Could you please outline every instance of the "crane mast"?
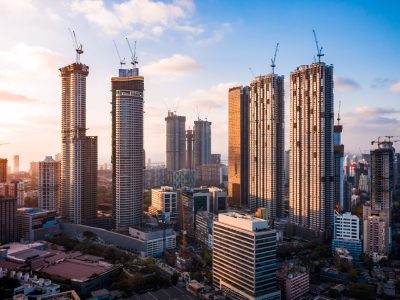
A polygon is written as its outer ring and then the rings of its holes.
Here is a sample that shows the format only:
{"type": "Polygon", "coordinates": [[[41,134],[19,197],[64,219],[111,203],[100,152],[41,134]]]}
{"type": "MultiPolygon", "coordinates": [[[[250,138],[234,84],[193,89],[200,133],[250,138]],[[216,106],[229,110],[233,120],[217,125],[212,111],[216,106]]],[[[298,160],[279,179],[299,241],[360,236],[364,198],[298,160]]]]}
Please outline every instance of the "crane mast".
{"type": "Polygon", "coordinates": [[[275,61],[276,63],[276,56],[278,51],[279,43],[277,43],[276,46],[274,56],[271,60],[271,64],[270,66],[272,69],[272,74],[274,74],[274,70],[276,66],[275,61]]]}
{"type": "Polygon", "coordinates": [[[75,49],[76,53],[76,63],[80,64],[80,55],[84,53],[83,49],[83,45],[82,44],[78,42],[75,31],[68,28],[71,36],[72,42],[73,40],[73,45],[75,49]]]}
{"type": "Polygon", "coordinates": [[[325,55],[322,53],[323,47],[319,47],[319,45],[315,30],[313,30],[314,38],[317,50],[318,63],[322,62],[321,61],[321,57],[325,55]]]}

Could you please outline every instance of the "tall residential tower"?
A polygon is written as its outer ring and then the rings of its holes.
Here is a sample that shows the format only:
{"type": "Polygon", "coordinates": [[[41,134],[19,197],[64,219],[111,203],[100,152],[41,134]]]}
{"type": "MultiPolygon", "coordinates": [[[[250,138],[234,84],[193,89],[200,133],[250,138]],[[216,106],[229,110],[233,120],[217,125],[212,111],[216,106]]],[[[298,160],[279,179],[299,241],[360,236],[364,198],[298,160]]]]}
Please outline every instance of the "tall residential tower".
{"type": "Polygon", "coordinates": [[[194,157],[194,167],[201,165],[210,163],[211,159],[211,122],[204,120],[199,119],[194,122],[194,151],[193,149],[194,157]]]}
{"type": "Polygon", "coordinates": [[[39,162],[39,186],[38,184],[39,198],[38,203],[40,209],[49,210],[55,210],[59,211],[60,199],[60,168],[61,164],[59,161],[55,161],[51,156],[47,156],[44,160],[39,162]]]}
{"type": "Polygon", "coordinates": [[[165,119],[166,123],[166,167],[168,171],[176,171],[185,168],[185,122],[186,118],[183,116],[179,116],[174,112],[168,111],[168,115],[165,119]]]}

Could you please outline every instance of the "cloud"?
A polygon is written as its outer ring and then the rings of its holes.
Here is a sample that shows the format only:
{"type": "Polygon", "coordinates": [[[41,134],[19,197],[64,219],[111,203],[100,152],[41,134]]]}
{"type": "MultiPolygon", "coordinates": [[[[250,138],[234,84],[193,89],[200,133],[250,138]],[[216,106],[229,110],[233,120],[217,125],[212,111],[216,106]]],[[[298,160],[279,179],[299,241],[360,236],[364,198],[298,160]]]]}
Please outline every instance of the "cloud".
{"type": "Polygon", "coordinates": [[[200,65],[191,57],[179,54],[175,54],[170,57],[161,59],[157,61],[149,63],[142,68],[142,73],[148,76],[151,75],[172,75],[179,76],[187,74],[200,68],[200,65]]]}
{"type": "Polygon", "coordinates": [[[370,86],[372,88],[380,88],[388,86],[389,84],[393,84],[395,81],[393,79],[385,78],[374,78],[370,86]]]}
{"type": "Polygon", "coordinates": [[[80,1],[76,0],[71,3],[71,10],[80,14],[90,23],[99,27],[107,34],[114,35],[122,31],[128,31],[130,32],[139,27],[139,31],[146,31],[156,35],[160,34],[166,29],[173,29],[190,31],[191,33],[195,33],[199,32],[199,28],[195,27],[187,23],[181,25],[179,21],[188,20],[194,10],[194,3],[190,0],[175,0],[170,3],[165,3],[160,1],[148,0],[129,0],[119,3],[112,3],[110,7],[107,7],[103,0],[86,0],[80,1]]]}
{"type": "Polygon", "coordinates": [[[0,90],[0,102],[2,101],[18,103],[31,103],[37,101],[24,95],[14,93],[4,90],[0,90]]]}
{"type": "Polygon", "coordinates": [[[394,93],[400,93],[400,82],[398,82],[394,84],[390,87],[390,91],[394,93]]]}
{"type": "Polygon", "coordinates": [[[343,114],[343,121],[346,125],[355,127],[359,127],[364,130],[368,127],[372,127],[388,125],[395,124],[400,124],[400,119],[396,116],[400,113],[400,109],[390,108],[360,106],[362,107],[356,107],[354,111],[343,114]]]}
{"type": "Polygon", "coordinates": [[[210,45],[218,42],[228,33],[232,31],[232,27],[230,23],[223,23],[220,27],[216,29],[210,37],[203,39],[201,39],[195,42],[198,45],[204,46],[205,45],[210,45]]]}
{"type": "Polygon", "coordinates": [[[334,82],[336,90],[339,92],[346,92],[353,91],[360,88],[360,87],[359,83],[353,80],[353,79],[341,77],[339,76],[335,76],[334,78],[334,82]]]}

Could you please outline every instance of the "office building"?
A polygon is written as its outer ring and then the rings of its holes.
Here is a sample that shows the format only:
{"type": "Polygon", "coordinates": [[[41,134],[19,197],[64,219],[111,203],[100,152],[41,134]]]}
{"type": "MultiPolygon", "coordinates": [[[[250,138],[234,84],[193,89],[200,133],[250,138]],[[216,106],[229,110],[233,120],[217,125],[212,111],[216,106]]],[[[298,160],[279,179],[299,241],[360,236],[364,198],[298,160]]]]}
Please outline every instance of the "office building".
{"type": "Polygon", "coordinates": [[[204,120],[199,119],[194,122],[194,132],[193,153],[194,167],[201,165],[210,163],[211,159],[211,122],[204,120]]]}
{"type": "Polygon", "coordinates": [[[250,83],[249,120],[249,137],[250,141],[249,154],[249,207],[251,211],[255,211],[260,207],[264,207],[268,209],[269,219],[273,219],[283,216],[284,184],[284,77],[273,74],[257,77],[250,83]]]}
{"type": "Polygon", "coordinates": [[[171,187],[163,186],[158,189],[152,189],[151,200],[152,200],[151,205],[149,208],[149,212],[153,214],[153,215],[162,214],[165,221],[173,221],[177,220],[178,214],[178,192],[171,187]]]}
{"type": "Polygon", "coordinates": [[[166,123],[166,167],[168,171],[176,171],[185,168],[186,163],[185,162],[186,147],[185,146],[185,124],[186,118],[183,116],[179,116],[174,112],[168,111],[168,115],[165,119],[166,123]]]}
{"type": "Polygon", "coordinates": [[[393,143],[389,141],[378,142],[378,148],[371,151],[371,202],[372,210],[379,212],[382,211],[387,211],[388,216],[390,214],[393,189],[394,185],[394,152],[393,143]]]}
{"type": "Polygon", "coordinates": [[[17,199],[14,197],[10,197],[0,196],[0,244],[6,244],[17,240],[16,221],[17,199]]]}
{"type": "Polygon", "coordinates": [[[59,211],[60,199],[60,175],[61,163],[60,161],[56,161],[50,156],[46,156],[44,160],[39,162],[39,182],[38,189],[39,195],[38,204],[40,209],[49,210],[55,210],[59,211]]]}
{"type": "Polygon", "coordinates": [[[111,78],[112,94],[112,156],[113,174],[112,178],[113,182],[113,216],[116,228],[126,230],[131,226],[141,224],[143,213],[144,189],[144,164],[145,163],[143,133],[144,112],[143,108],[144,104],[143,91],[144,93],[144,77],[139,75],[139,70],[134,63],[133,69],[119,69],[119,76],[111,78]]]}
{"type": "Polygon", "coordinates": [[[57,220],[56,211],[52,210],[46,210],[35,208],[18,208],[16,213],[18,240],[22,240],[26,242],[32,242],[44,239],[52,236],[56,226],[57,226],[57,220]]]}
{"type": "Polygon", "coordinates": [[[362,247],[360,237],[360,221],[358,217],[348,212],[341,214],[335,211],[334,220],[334,227],[332,245],[332,252],[335,253],[335,248],[343,248],[347,250],[354,259],[359,260],[362,253],[362,247]]]}
{"type": "Polygon", "coordinates": [[[248,205],[249,172],[249,91],[249,87],[245,86],[245,87],[240,86],[229,89],[228,110],[228,194],[230,206],[238,207],[248,205]]]}
{"type": "MultiPolygon", "coordinates": [[[[335,209],[339,212],[343,210],[344,206],[344,146],[341,142],[341,134],[343,129],[342,125],[339,124],[334,126],[334,136],[333,134],[334,142],[334,195],[335,209]]],[[[340,119],[338,115],[338,123],[340,119]]]]}
{"type": "Polygon", "coordinates": [[[188,169],[194,169],[194,135],[193,130],[189,129],[187,130],[186,131],[186,148],[185,161],[186,165],[185,168],[188,169]]]}
{"type": "Polygon", "coordinates": [[[147,257],[158,257],[162,256],[165,250],[175,250],[176,246],[176,234],[172,228],[164,228],[142,227],[129,227],[129,235],[138,240],[142,244],[141,249],[139,253],[142,258],[147,257]]]}
{"type": "Polygon", "coordinates": [[[304,231],[323,236],[331,236],[333,227],[334,197],[334,167],[333,130],[333,66],[321,62],[298,67],[290,76],[290,163],[289,212],[291,221],[304,231]]]}
{"type": "Polygon", "coordinates": [[[61,172],[61,189],[60,206],[59,210],[61,215],[65,221],[77,224],[83,224],[90,225],[96,216],[97,164],[97,137],[86,136],[86,78],[89,73],[89,67],[79,62],[78,56],[76,62],[64,67],[60,68],[60,73],[62,84],[62,149],[61,172]]]}
{"type": "Polygon", "coordinates": [[[308,272],[299,267],[289,264],[290,265],[285,265],[280,268],[277,273],[277,283],[282,293],[282,299],[291,300],[295,300],[300,299],[305,294],[309,292],[310,288],[310,276],[308,272]]]}
{"type": "Polygon", "coordinates": [[[217,215],[207,211],[200,211],[196,214],[195,223],[196,221],[195,228],[196,228],[195,233],[196,240],[206,246],[210,249],[212,249],[212,245],[213,237],[212,238],[213,222],[217,219],[217,215]]]}
{"type": "Polygon", "coordinates": [[[7,182],[7,159],[4,158],[0,158],[0,183],[4,183],[7,182]]]}
{"type": "Polygon", "coordinates": [[[255,218],[249,215],[243,215],[231,212],[232,213],[219,213],[218,220],[214,222],[213,231],[213,283],[215,287],[220,289],[226,294],[234,299],[280,299],[280,292],[276,284],[276,231],[269,229],[267,221],[255,218]]]}
{"type": "Polygon", "coordinates": [[[19,157],[20,159],[19,155],[14,155],[13,158],[13,173],[15,174],[19,173],[20,169],[19,168],[19,157]]]}

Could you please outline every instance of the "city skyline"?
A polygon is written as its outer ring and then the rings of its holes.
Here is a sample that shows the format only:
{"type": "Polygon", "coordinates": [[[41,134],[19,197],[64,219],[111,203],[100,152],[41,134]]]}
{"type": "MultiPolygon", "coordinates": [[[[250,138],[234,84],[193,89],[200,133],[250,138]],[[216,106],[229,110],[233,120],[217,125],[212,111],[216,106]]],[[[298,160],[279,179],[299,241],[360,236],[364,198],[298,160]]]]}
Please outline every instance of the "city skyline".
{"type": "MultiPolygon", "coordinates": [[[[342,135],[345,152],[358,152],[372,149],[369,142],[378,135],[395,134],[400,121],[398,105],[400,86],[396,67],[392,60],[400,49],[400,44],[396,37],[400,32],[400,23],[395,19],[398,3],[386,1],[384,6],[371,0],[362,4],[341,2],[316,6],[315,1],[309,1],[304,5],[298,1],[289,1],[284,4],[254,2],[250,8],[243,3],[227,7],[226,3],[180,1],[168,2],[134,1],[102,2],[73,1],[65,3],[20,1],[5,1],[2,5],[4,15],[0,23],[13,21],[13,29],[3,24],[3,38],[0,44],[0,67],[5,70],[1,76],[0,91],[0,109],[7,112],[0,123],[0,143],[11,143],[0,148],[1,157],[7,158],[10,166],[14,154],[20,154],[20,170],[27,170],[30,161],[39,161],[45,156],[61,152],[59,115],[61,110],[58,68],[73,62],[75,54],[67,28],[74,28],[85,51],[81,61],[90,67],[91,75],[88,79],[87,115],[89,127],[88,135],[99,135],[99,164],[110,162],[111,152],[110,142],[111,128],[109,101],[109,80],[118,68],[118,58],[111,40],[115,40],[123,57],[129,58],[124,36],[137,40],[140,65],[144,76],[148,77],[145,99],[145,156],[164,163],[165,152],[157,145],[165,143],[164,117],[169,109],[175,110],[192,124],[198,114],[212,122],[212,153],[222,153],[223,160],[227,160],[227,109],[228,89],[238,84],[246,84],[254,77],[248,69],[250,66],[256,75],[269,73],[269,60],[273,53],[275,43],[280,42],[276,71],[287,78],[291,70],[300,65],[310,64],[316,51],[311,29],[316,29],[320,43],[324,46],[325,61],[333,64],[335,69],[335,114],[338,107],[338,99],[342,102],[341,122],[344,126],[342,135]],[[296,15],[316,16],[300,26],[296,15]],[[265,11],[274,12],[262,20],[258,17],[265,11]],[[251,10],[255,17],[248,19],[242,17],[251,10]],[[94,11],[103,14],[101,20],[94,18],[94,11]],[[121,15],[121,23],[114,22],[117,15],[121,15]],[[232,46],[245,39],[240,48],[232,46]],[[334,19],[341,19],[335,26],[331,26],[334,19]],[[137,13],[130,9],[135,4],[138,8],[137,13]],[[189,83],[182,86],[181,81],[189,83]],[[34,22],[37,26],[30,26],[34,22]]],[[[285,121],[288,125],[288,85],[285,89],[285,121]]],[[[286,146],[287,150],[289,126],[285,126],[286,146]]]]}

